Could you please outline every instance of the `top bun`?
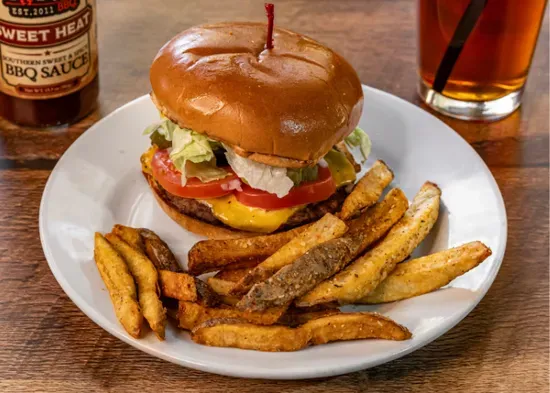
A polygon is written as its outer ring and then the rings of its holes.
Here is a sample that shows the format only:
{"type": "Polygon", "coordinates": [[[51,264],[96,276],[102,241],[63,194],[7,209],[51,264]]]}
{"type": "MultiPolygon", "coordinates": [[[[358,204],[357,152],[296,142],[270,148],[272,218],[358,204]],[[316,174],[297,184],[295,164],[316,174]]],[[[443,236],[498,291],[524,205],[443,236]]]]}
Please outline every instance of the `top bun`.
{"type": "Polygon", "coordinates": [[[265,49],[267,25],[260,23],[221,23],[193,27],[179,34],[161,48],[151,67],[150,74],[153,100],[164,115],[182,127],[189,128],[228,145],[241,155],[269,165],[287,167],[302,167],[314,164],[356,127],[362,111],[363,95],[359,78],[349,63],[338,54],[312,39],[284,29],[273,29],[273,49],[265,49]]]}

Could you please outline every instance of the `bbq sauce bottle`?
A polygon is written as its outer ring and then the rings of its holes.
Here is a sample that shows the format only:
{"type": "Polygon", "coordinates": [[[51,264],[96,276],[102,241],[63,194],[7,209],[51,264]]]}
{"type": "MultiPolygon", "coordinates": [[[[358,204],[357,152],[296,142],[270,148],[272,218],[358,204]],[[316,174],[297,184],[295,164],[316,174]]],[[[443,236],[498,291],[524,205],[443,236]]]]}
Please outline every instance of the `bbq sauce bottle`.
{"type": "Polygon", "coordinates": [[[98,71],[96,9],[95,0],[0,0],[0,116],[12,122],[27,126],[42,127],[66,124],[78,120],[91,112],[95,106],[98,94],[98,71]]]}

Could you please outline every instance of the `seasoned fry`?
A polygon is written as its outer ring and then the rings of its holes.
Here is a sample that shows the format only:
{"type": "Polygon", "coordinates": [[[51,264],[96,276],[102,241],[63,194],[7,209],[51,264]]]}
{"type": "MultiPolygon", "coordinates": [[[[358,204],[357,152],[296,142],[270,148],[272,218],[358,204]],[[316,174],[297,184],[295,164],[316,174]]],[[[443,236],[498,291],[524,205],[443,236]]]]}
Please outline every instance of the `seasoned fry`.
{"type": "Polygon", "coordinates": [[[212,306],[218,304],[220,300],[218,296],[203,282],[201,280],[186,273],[178,273],[166,270],[159,270],[159,279],[161,287],[161,292],[163,296],[184,301],[198,302],[207,306],[212,306]]]}
{"type": "Polygon", "coordinates": [[[236,262],[233,263],[224,267],[222,271],[224,270],[245,269],[243,268],[251,269],[253,268],[263,261],[265,259],[256,259],[254,260],[247,260],[236,262]]]}
{"type": "Polygon", "coordinates": [[[145,248],[143,243],[142,238],[138,230],[134,228],[125,226],[118,224],[113,226],[112,232],[123,240],[135,249],[145,254],[145,248]]]}
{"type": "Polygon", "coordinates": [[[294,329],[284,326],[260,326],[249,323],[245,320],[232,318],[221,318],[208,320],[194,328],[191,335],[192,340],[200,344],[219,347],[229,347],[262,351],[275,352],[281,352],[296,351],[305,348],[308,344],[309,339],[307,331],[299,328],[294,329]]]}
{"type": "Polygon", "coordinates": [[[194,302],[198,300],[197,290],[195,284],[195,277],[192,276],[185,273],[177,273],[167,270],[159,270],[159,279],[162,295],[169,298],[194,302]]]}
{"type": "Polygon", "coordinates": [[[380,285],[367,296],[359,300],[359,303],[366,303],[370,304],[390,302],[409,298],[434,291],[446,285],[459,276],[474,268],[491,255],[491,250],[481,242],[475,241],[461,246],[402,263],[397,266],[380,285]]]}
{"type": "Polygon", "coordinates": [[[218,274],[215,276],[207,279],[207,284],[211,290],[218,296],[220,302],[227,305],[235,306],[240,300],[242,296],[235,296],[230,294],[233,287],[235,283],[234,281],[227,280],[218,277],[218,274]]]}
{"type": "Polygon", "coordinates": [[[115,310],[115,314],[124,328],[133,338],[140,338],[143,321],[143,316],[137,301],[137,293],[134,281],[125,262],[104,237],[99,233],[95,233],[94,242],[94,258],[102,279],[108,291],[115,310]]]}
{"type": "Polygon", "coordinates": [[[240,348],[274,352],[281,351],[294,351],[302,349],[310,345],[316,345],[335,341],[374,338],[392,340],[405,340],[411,338],[411,333],[404,327],[396,323],[390,319],[374,313],[338,313],[309,321],[296,328],[281,326],[260,326],[249,323],[241,319],[229,318],[211,319],[199,325],[193,329],[191,337],[195,342],[211,346],[240,348]]]}
{"type": "Polygon", "coordinates": [[[292,327],[296,327],[304,324],[309,321],[327,316],[336,314],[340,313],[340,310],[336,308],[328,308],[323,310],[311,311],[300,311],[304,309],[294,308],[289,310],[279,319],[278,323],[284,325],[292,327]]]}
{"type": "Polygon", "coordinates": [[[359,312],[355,313],[341,313],[309,321],[300,328],[309,330],[310,343],[314,345],[323,344],[334,341],[350,340],[374,338],[400,341],[410,339],[412,335],[407,328],[398,324],[392,320],[377,313],[359,312]]]}
{"type": "Polygon", "coordinates": [[[345,236],[353,240],[356,245],[356,249],[351,258],[353,258],[362,253],[365,249],[383,236],[405,213],[408,207],[408,201],[406,196],[400,188],[393,188],[385,197],[382,201],[376,204],[363,213],[350,224],[350,230],[345,236]]]}
{"type": "Polygon", "coordinates": [[[369,294],[395,268],[396,264],[407,258],[430,231],[438,217],[440,196],[441,192],[435,184],[428,182],[424,184],[406,213],[379,244],[332,278],[320,284],[297,301],[298,306],[310,306],[316,304],[335,301],[342,303],[353,303],[369,294]]]}
{"type": "Polygon", "coordinates": [[[201,304],[205,306],[212,307],[218,305],[220,302],[220,298],[217,294],[209,285],[198,278],[195,278],[195,285],[198,295],[199,300],[197,301],[201,304]]]}
{"type": "Polygon", "coordinates": [[[251,269],[251,267],[245,267],[243,268],[221,270],[213,277],[208,278],[207,281],[209,286],[218,296],[221,303],[228,305],[235,306],[242,296],[235,296],[230,294],[234,284],[245,276],[251,269]]]}
{"type": "Polygon", "coordinates": [[[228,269],[222,270],[217,273],[214,277],[215,278],[226,281],[234,282],[234,283],[239,281],[249,272],[254,268],[252,268],[244,267],[246,268],[228,269]]]}
{"type": "Polygon", "coordinates": [[[140,228],[138,230],[143,240],[145,252],[158,270],[168,270],[174,272],[183,272],[183,270],[172,252],[166,243],[154,232],[148,229],[140,228]]]}
{"type": "Polygon", "coordinates": [[[292,263],[297,259],[316,246],[323,243],[341,236],[347,231],[347,227],[345,223],[328,212],[323,218],[311,225],[308,229],[297,236],[264,261],[254,268],[233,287],[231,294],[237,295],[241,295],[247,292],[255,284],[266,280],[282,268],[292,263]]]}
{"type": "Polygon", "coordinates": [[[315,247],[292,263],[284,267],[266,281],[255,284],[252,288],[239,302],[236,307],[242,310],[260,311],[285,304],[306,293],[319,283],[341,270],[350,259],[354,251],[354,242],[348,238],[340,238],[331,240],[315,247]]]}
{"type": "Polygon", "coordinates": [[[236,307],[237,304],[240,299],[239,297],[223,295],[218,295],[220,300],[220,303],[224,305],[227,305],[232,307],[236,307]]]}
{"type": "Polygon", "coordinates": [[[152,262],[143,254],[133,248],[116,235],[112,233],[106,235],[106,238],[113,247],[124,259],[137,284],[139,302],[143,315],[156,335],[160,340],[164,340],[166,319],[166,312],[160,300],[159,295],[158,274],[152,262]]]}
{"type": "Polygon", "coordinates": [[[212,308],[203,306],[196,303],[180,301],[178,315],[179,327],[183,329],[190,330],[196,326],[210,319],[221,318],[239,318],[258,325],[271,325],[277,322],[282,315],[286,311],[287,307],[272,308],[261,313],[251,312],[244,312],[230,307],[220,308],[212,308]]]}
{"type": "Polygon", "coordinates": [[[266,281],[255,285],[238,304],[239,308],[254,310],[258,310],[283,304],[303,295],[320,283],[341,270],[367,247],[382,237],[403,215],[407,209],[408,202],[403,192],[399,189],[393,189],[387,195],[385,199],[361,215],[355,224],[354,230],[339,239],[334,239],[312,248],[309,252],[295,260],[292,264],[281,269],[266,281]]]}
{"type": "Polygon", "coordinates": [[[165,242],[154,232],[148,229],[142,228],[137,229],[118,224],[113,226],[113,233],[119,237],[135,249],[147,255],[156,268],[160,270],[169,270],[175,272],[183,272],[183,270],[177,261],[175,257],[165,242]]]}
{"type": "Polygon", "coordinates": [[[234,282],[222,279],[215,277],[210,277],[206,280],[211,289],[217,294],[221,296],[231,296],[231,291],[235,284],[234,282]]]}
{"type": "Polygon", "coordinates": [[[344,201],[339,217],[343,220],[349,220],[366,208],[377,202],[386,186],[393,180],[393,173],[389,167],[382,161],[378,159],[374,164],[370,170],[360,179],[348,197],[344,201]]]}
{"type": "Polygon", "coordinates": [[[188,268],[191,274],[197,275],[222,269],[227,266],[238,262],[249,261],[262,260],[268,257],[274,253],[280,248],[309,227],[306,225],[287,231],[269,235],[247,238],[220,240],[206,240],[196,243],[191,249],[188,254],[188,268]]]}

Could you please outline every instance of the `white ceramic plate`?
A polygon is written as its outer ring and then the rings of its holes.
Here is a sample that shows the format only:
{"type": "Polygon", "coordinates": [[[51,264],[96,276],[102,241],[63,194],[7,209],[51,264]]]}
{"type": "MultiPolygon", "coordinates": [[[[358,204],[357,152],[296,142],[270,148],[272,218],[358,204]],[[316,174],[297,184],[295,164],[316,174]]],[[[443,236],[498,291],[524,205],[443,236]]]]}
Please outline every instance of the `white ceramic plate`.
{"type": "Polygon", "coordinates": [[[362,310],[374,310],[386,315],[409,328],[413,334],[412,340],[400,342],[369,340],[333,343],[290,353],[265,353],[247,350],[206,347],[193,343],[187,334],[169,326],[165,342],[159,342],[151,332],[145,338],[137,340],[127,335],[116,319],[111,303],[93,260],[93,231],[107,232],[116,223],[152,228],[167,242],[184,264],[188,249],[201,238],[187,232],[169,219],[156,204],[140,171],[139,157],[149,144],[148,138],[141,135],[143,128],[158,119],[158,113],[146,95],[122,107],[93,126],[68,149],[51,174],[43,195],[40,211],[40,233],[42,244],[49,266],[62,288],[78,307],[96,323],[118,338],[152,355],[185,366],[224,375],[255,378],[293,379],[332,376],[375,366],[403,356],[425,345],[449,330],[469,313],[483,297],[495,278],[504,254],[507,234],[506,215],[501,194],[489,170],[473,149],[449,127],[426,112],[396,97],[364,86],[366,104],[360,126],[368,132],[373,142],[373,152],[365,168],[380,157],[395,171],[395,185],[401,187],[411,199],[426,179],[436,183],[442,188],[442,206],[438,225],[414,253],[419,256],[479,239],[492,248],[494,254],[477,268],[453,281],[447,288],[409,300],[373,307],[356,307],[362,310]]]}

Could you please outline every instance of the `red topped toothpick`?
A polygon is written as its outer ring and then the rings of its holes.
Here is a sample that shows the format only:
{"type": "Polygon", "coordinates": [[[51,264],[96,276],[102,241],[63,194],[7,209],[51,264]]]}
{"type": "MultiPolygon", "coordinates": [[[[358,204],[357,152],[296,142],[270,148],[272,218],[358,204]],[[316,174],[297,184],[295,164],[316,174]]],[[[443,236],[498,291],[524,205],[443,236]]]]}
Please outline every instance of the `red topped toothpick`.
{"type": "Polygon", "coordinates": [[[268,20],[268,28],[265,49],[273,49],[273,36],[274,14],[274,4],[270,3],[265,3],[265,7],[266,13],[268,20]]]}

